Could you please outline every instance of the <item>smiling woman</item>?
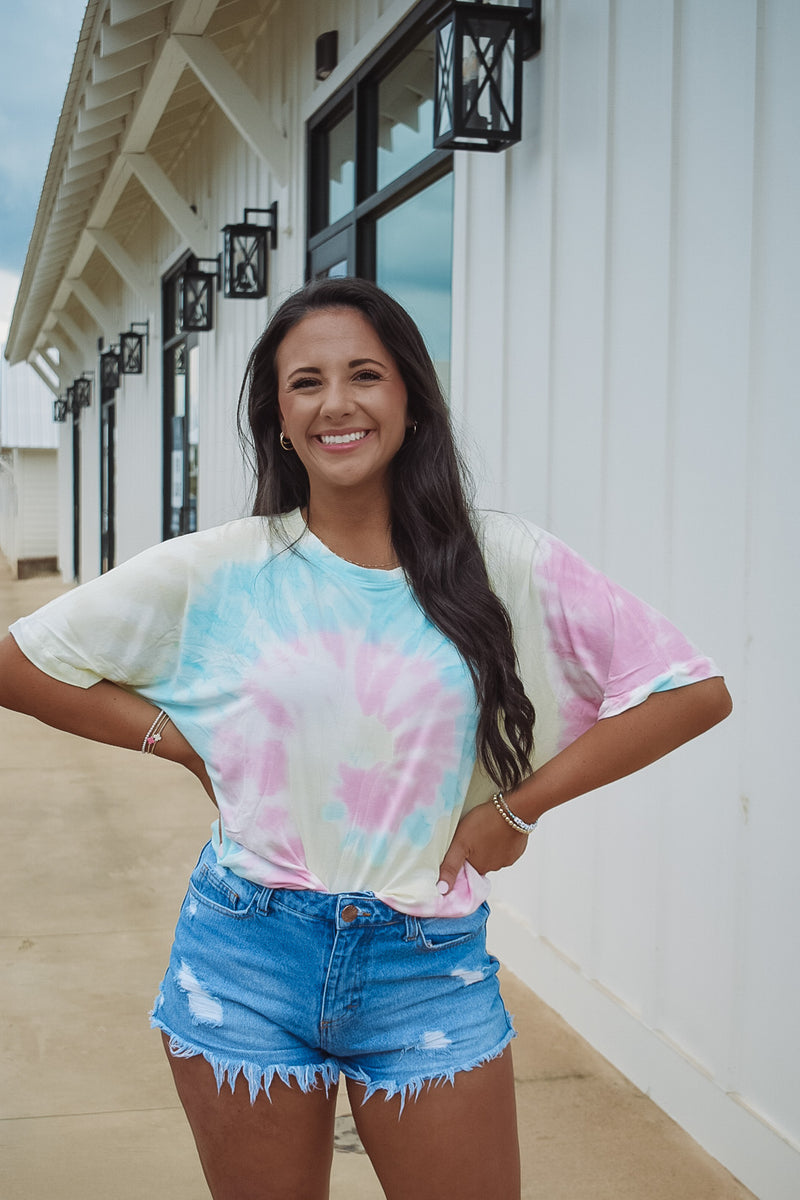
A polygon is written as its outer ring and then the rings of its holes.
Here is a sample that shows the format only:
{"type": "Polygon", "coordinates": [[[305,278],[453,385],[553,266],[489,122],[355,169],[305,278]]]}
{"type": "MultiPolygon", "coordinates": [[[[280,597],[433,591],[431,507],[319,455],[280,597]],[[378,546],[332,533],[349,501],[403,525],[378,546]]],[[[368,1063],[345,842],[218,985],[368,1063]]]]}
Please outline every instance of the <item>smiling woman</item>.
{"type": "Polygon", "coordinates": [[[407,393],[399,368],[367,319],[356,309],[338,307],[309,314],[287,334],[276,354],[282,446],[289,440],[308,476],[307,520],[310,529],[329,545],[336,511],[346,507],[350,517],[335,549],[351,561],[390,561],[391,553],[389,477],[391,464],[413,423],[409,419],[407,393]]]}
{"type": "Polygon", "coordinates": [[[663,617],[610,582],[553,537],[506,513],[475,514],[468,503],[443,395],[418,329],[396,301],[364,279],[327,279],[311,283],[280,306],[250,356],[239,415],[257,456],[257,489],[253,516],[156,546],[18,623],[0,649],[0,702],[83,735],[169,757],[191,769],[218,805],[219,819],[193,873],[153,1012],[214,1199],[327,1197],[338,1081],[344,1077],[358,1131],[388,1200],[520,1198],[520,1174],[510,1042],[514,1034],[485,941],[489,875],[518,861],[540,816],[557,805],[643,767],[726,716],[731,703],[716,668],[663,617]]]}

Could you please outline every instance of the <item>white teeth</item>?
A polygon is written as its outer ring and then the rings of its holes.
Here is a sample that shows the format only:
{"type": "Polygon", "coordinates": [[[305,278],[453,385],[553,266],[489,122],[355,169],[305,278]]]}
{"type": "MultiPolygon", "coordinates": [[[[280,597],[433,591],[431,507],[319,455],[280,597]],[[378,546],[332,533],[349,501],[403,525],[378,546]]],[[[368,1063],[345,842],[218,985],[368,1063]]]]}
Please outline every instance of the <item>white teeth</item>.
{"type": "Polygon", "coordinates": [[[361,431],[348,434],[340,435],[320,435],[321,442],[325,445],[345,444],[361,440],[367,436],[367,431],[361,431]]]}

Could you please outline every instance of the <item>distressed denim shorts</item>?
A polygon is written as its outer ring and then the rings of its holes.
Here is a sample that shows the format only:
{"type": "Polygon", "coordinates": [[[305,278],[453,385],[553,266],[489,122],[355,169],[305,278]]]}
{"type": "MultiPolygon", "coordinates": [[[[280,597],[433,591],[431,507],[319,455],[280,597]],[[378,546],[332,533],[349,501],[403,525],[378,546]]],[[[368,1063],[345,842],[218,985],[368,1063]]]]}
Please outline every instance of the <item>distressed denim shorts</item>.
{"type": "Polygon", "coordinates": [[[201,1055],[212,1065],[219,1088],[226,1080],[232,1089],[240,1073],[247,1079],[252,1100],[262,1089],[268,1093],[274,1076],[287,1083],[294,1079],[304,1091],[337,1083],[340,1072],[365,1085],[365,1100],[379,1090],[404,1101],[430,1083],[452,1082],[456,1072],[471,1069],[499,1055],[515,1034],[497,987],[498,961],[485,950],[486,905],[464,918],[413,918],[390,908],[369,893],[335,894],[261,887],[218,865],[211,844],[205,847],[191,878],[178,922],[169,965],[151,1016],[151,1024],[168,1034],[171,1054],[186,1057],[201,1055]]]}

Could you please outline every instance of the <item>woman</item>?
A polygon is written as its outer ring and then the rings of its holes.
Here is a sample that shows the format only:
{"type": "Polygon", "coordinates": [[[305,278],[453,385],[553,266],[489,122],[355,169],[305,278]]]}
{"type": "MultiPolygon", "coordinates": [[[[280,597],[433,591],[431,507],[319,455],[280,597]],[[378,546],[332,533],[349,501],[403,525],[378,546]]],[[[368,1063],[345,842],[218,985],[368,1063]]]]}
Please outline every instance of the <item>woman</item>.
{"type": "Polygon", "coordinates": [[[313,282],[279,308],[251,355],[239,410],[256,456],[255,516],[157,546],[12,626],[0,648],[1,702],[77,734],[174,759],[196,774],[220,811],[190,884],[152,1021],[161,1032],[214,1200],[327,1197],[337,1079],[344,1074],[359,1134],[389,1200],[519,1196],[520,1181],[510,1042],[514,1032],[497,990],[497,963],[485,952],[487,873],[515,863],[542,813],[644,766],[726,717],[731,703],[719,673],[664,618],[599,575],[553,537],[503,513],[472,518],[443,400],[422,338],[405,312],[375,286],[355,279],[313,282]]]}

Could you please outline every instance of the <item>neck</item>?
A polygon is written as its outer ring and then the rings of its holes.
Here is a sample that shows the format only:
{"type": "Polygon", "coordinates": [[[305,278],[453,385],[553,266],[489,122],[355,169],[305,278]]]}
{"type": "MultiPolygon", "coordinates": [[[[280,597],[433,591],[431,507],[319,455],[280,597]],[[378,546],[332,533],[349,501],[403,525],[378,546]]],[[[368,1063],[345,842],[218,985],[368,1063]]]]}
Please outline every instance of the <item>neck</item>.
{"type": "Polygon", "coordinates": [[[370,498],[343,496],[333,500],[313,494],[303,512],[308,528],[335,554],[358,565],[380,569],[389,569],[398,565],[391,539],[388,498],[384,495],[370,498]]]}

